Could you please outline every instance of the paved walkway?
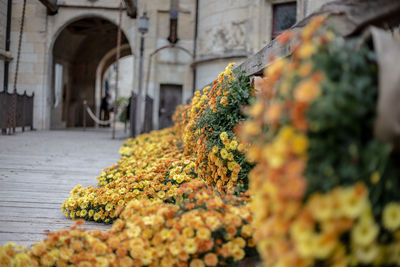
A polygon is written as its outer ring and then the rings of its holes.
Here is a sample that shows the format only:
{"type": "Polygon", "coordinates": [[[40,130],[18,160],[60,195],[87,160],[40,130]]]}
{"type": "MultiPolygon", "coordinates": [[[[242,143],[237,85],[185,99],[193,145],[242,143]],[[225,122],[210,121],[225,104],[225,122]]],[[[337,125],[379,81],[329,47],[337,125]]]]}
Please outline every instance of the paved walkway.
{"type": "MultiPolygon", "coordinates": [[[[95,178],[103,168],[116,163],[119,157],[118,151],[123,139],[111,140],[110,129],[89,129],[85,131],[72,130],[64,131],[43,131],[19,133],[13,136],[0,135],[0,245],[10,241],[29,245],[44,238],[43,232],[67,228],[73,224],[72,220],[65,218],[61,210],[61,204],[69,195],[71,189],[78,184],[85,186],[95,186],[97,181],[95,178]]],[[[89,229],[105,229],[110,226],[97,223],[86,223],[85,227],[89,229]]]]}

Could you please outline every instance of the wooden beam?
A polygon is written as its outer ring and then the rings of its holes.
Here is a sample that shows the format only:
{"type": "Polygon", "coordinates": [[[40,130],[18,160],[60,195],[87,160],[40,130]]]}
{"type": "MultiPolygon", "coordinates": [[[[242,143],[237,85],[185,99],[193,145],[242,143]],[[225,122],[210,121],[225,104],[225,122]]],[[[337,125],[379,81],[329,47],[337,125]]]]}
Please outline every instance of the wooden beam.
{"type": "Polygon", "coordinates": [[[125,6],[126,7],[128,16],[132,18],[136,18],[137,14],[137,1],[135,0],[124,0],[125,6]]]}
{"type": "Polygon", "coordinates": [[[47,7],[48,13],[48,14],[53,15],[57,13],[58,9],[57,0],[39,0],[43,5],[47,7]]]}

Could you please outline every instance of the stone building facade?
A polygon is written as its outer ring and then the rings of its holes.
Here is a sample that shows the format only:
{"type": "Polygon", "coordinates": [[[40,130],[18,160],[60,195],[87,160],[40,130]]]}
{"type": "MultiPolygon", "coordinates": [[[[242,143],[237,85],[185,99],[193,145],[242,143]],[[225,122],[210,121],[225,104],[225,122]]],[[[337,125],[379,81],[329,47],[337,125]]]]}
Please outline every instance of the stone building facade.
{"type": "MultiPolygon", "coordinates": [[[[276,33],[279,21],[299,21],[323,5],[329,0],[227,0],[220,1],[205,0],[199,0],[198,13],[198,26],[197,47],[195,63],[197,72],[196,77],[196,89],[210,82],[210,77],[215,77],[225,66],[231,62],[241,63],[249,56],[255,53],[270,42],[276,33]]],[[[288,26],[292,23],[282,26],[288,26]]]]}
{"type": "MultiPolygon", "coordinates": [[[[134,60],[131,68],[125,68],[121,75],[133,75],[133,92],[138,93],[138,82],[140,43],[140,34],[138,30],[138,19],[146,9],[149,20],[149,30],[145,37],[143,87],[154,101],[153,106],[153,128],[164,127],[177,103],[185,103],[192,95],[194,89],[198,90],[208,83],[231,61],[239,63],[256,52],[268,43],[276,32],[277,17],[281,16],[278,9],[283,8],[282,14],[293,20],[293,7],[295,11],[294,21],[300,20],[328,0],[180,0],[178,8],[177,48],[165,48],[155,54],[156,49],[169,45],[171,0],[137,0],[137,19],[130,16],[125,8],[122,13],[122,39],[121,56],[133,56],[134,60]]],[[[99,114],[100,104],[105,91],[104,76],[106,71],[115,61],[117,28],[119,16],[119,0],[53,0],[58,6],[57,14],[49,15],[46,7],[38,0],[27,0],[25,26],[23,35],[18,85],[18,92],[35,92],[34,113],[34,128],[45,129],[82,126],[83,107],[82,103],[85,99],[91,108],[99,114]]],[[[12,0],[10,53],[16,57],[23,0],[12,0]]],[[[6,22],[7,14],[3,14],[7,8],[8,0],[0,0],[0,51],[4,51],[6,22]]],[[[15,59],[10,61],[8,76],[8,90],[12,91],[15,66],[15,59]]],[[[4,79],[4,63],[0,52],[0,82],[4,79]]]]}

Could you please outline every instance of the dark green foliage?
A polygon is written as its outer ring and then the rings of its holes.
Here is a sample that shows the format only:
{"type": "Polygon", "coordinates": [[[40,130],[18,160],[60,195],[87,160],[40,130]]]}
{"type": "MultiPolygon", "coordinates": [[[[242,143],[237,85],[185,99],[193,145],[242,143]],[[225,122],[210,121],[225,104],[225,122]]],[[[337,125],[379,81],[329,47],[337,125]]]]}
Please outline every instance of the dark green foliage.
{"type": "Polygon", "coordinates": [[[377,82],[377,66],[374,62],[374,54],[366,47],[356,48],[355,43],[340,39],[328,45],[321,47],[320,51],[312,58],[315,68],[323,72],[325,77],[321,85],[322,89],[322,96],[313,102],[307,114],[310,124],[308,135],[310,142],[308,163],[305,173],[308,182],[307,193],[319,191],[326,192],[337,186],[351,185],[359,181],[363,182],[369,187],[371,200],[375,215],[380,215],[385,202],[399,200],[399,195],[395,193],[399,187],[390,164],[391,147],[373,138],[373,127],[375,118],[378,93],[377,82]],[[371,174],[377,171],[381,178],[377,183],[371,183],[371,174]]]}

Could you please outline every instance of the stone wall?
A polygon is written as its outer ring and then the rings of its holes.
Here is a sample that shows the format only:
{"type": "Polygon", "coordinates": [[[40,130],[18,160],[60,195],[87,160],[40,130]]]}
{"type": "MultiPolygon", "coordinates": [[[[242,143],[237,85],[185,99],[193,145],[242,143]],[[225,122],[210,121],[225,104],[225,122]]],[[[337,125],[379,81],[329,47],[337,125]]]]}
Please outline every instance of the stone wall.
{"type": "MultiPolygon", "coordinates": [[[[183,92],[182,99],[183,104],[192,96],[193,89],[192,72],[191,64],[193,59],[191,55],[179,49],[173,48],[167,48],[154,55],[152,59],[148,89],[148,94],[154,99],[153,112],[153,127],[157,129],[159,124],[160,84],[167,84],[182,85],[183,92]]],[[[146,80],[148,73],[148,68],[149,56],[158,48],[168,45],[169,43],[167,39],[169,32],[169,17],[170,1],[149,0],[147,1],[139,1],[139,7],[140,13],[138,17],[142,15],[143,8],[147,8],[147,12],[150,19],[149,24],[149,31],[145,37],[145,44],[144,79],[143,85],[146,87],[146,80]]],[[[193,48],[195,9],[195,0],[179,0],[178,36],[179,40],[176,45],[184,48],[191,52],[193,48]]],[[[140,38],[137,38],[136,49],[138,56],[140,38]]],[[[140,59],[137,55],[136,60],[140,59]]]]}
{"type": "Polygon", "coordinates": [[[329,0],[221,0],[217,1],[211,0],[201,0],[199,3],[199,16],[197,46],[196,61],[195,63],[197,72],[196,77],[196,89],[200,89],[205,85],[211,82],[211,79],[221,72],[226,65],[231,62],[241,63],[249,56],[255,53],[268,44],[271,40],[273,9],[274,4],[293,2],[297,2],[297,22],[317,9],[329,0]]]}
{"type": "MultiPolygon", "coordinates": [[[[22,93],[25,89],[28,93],[35,92],[34,115],[34,126],[38,129],[49,129],[51,124],[54,84],[53,80],[54,60],[52,52],[54,44],[61,31],[69,24],[81,18],[96,16],[104,18],[115,24],[118,24],[118,0],[99,0],[94,2],[83,0],[58,1],[59,8],[57,14],[53,16],[48,16],[45,8],[38,0],[27,0],[26,19],[26,25],[22,41],[22,48],[18,86],[18,91],[22,93]]],[[[148,93],[155,101],[153,113],[155,117],[154,121],[157,128],[158,100],[160,84],[180,84],[183,88],[183,103],[192,95],[192,71],[190,65],[192,58],[184,52],[174,49],[166,49],[153,57],[148,93]]],[[[148,0],[150,1],[138,1],[140,14],[146,9],[150,18],[150,28],[146,36],[145,44],[144,73],[143,77],[147,77],[147,70],[149,55],[156,49],[169,43],[166,39],[169,31],[169,1],[148,0]]],[[[177,44],[191,51],[193,50],[194,14],[194,0],[180,0],[178,31],[179,40],[177,44]]],[[[129,42],[134,58],[134,63],[127,75],[133,75],[133,91],[138,92],[138,68],[140,41],[137,28],[137,20],[129,18],[123,11],[122,24],[122,29],[129,42]]],[[[11,42],[11,51],[14,58],[17,52],[18,36],[23,0],[14,0],[12,5],[11,42]]],[[[9,90],[13,89],[13,79],[15,72],[15,60],[10,63],[9,84],[9,90]]],[[[99,91],[102,87],[96,85],[96,101],[100,99],[99,91]]],[[[69,42],[65,42],[66,49],[68,49],[69,42]]],[[[68,62],[61,58],[59,62],[68,62]]],[[[144,78],[143,88],[146,87],[144,78]]],[[[7,0],[0,0],[2,3],[7,0]]],[[[0,7],[1,11],[6,10],[0,7]]]]}
{"type": "MultiPolygon", "coordinates": [[[[46,70],[47,53],[45,53],[45,48],[47,39],[46,32],[46,24],[47,20],[46,9],[39,1],[31,0],[27,0],[24,32],[22,38],[21,56],[19,68],[19,72],[17,84],[17,89],[18,93],[22,93],[26,90],[29,95],[35,92],[34,105],[34,127],[40,129],[45,128],[48,118],[46,111],[47,100],[46,87],[47,68],[46,70]]],[[[12,7],[11,30],[11,41],[10,50],[14,59],[10,62],[9,69],[9,81],[8,90],[12,92],[15,73],[19,34],[22,11],[23,0],[12,0],[12,7]]]]}

